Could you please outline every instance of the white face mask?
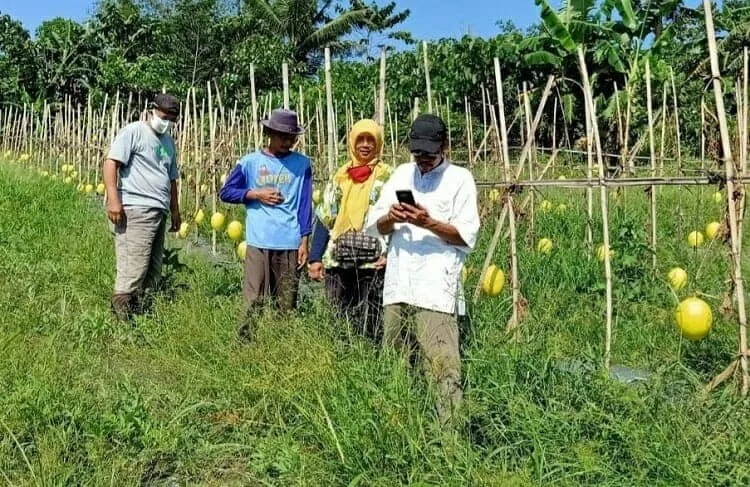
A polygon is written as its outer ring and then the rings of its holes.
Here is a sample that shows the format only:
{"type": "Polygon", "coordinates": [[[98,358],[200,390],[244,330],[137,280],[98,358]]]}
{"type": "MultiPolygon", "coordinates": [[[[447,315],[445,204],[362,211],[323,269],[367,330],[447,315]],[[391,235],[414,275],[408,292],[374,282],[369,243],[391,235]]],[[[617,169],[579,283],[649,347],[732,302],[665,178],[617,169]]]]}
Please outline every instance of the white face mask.
{"type": "Polygon", "coordinates": [[[152,116],[150,122],[150,124],[153,130],[160,135],[165,133],[173,127],[174,124],[175,123],[161,118],[155,113],[157,112],[152,112],[152,116]]]}

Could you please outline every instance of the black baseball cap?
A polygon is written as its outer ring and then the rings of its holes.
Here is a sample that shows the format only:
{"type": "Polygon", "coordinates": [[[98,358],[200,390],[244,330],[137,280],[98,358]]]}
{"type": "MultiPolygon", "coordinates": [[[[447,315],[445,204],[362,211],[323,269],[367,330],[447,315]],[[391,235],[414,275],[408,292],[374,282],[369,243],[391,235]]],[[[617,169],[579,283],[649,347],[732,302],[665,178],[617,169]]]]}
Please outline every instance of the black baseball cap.
{"type": "Polygon", "coordinates": [[[175,97],[168,94],[160,93],[156,95],[152,104],[152,108],[157,108],[167,114],[175,116],[179,116],[180,112],[180,104],[179,100],[175,97]]]}
{"type": "Polygon", "coordinates": [[[412,124],[409,136],[409,148],[410,152],[423,152],[431,154],[435,154],[439,153],[443,144],[447,139],[447,129],[441,118],[431,114],[422,114],[417,117],[412,124]]]}

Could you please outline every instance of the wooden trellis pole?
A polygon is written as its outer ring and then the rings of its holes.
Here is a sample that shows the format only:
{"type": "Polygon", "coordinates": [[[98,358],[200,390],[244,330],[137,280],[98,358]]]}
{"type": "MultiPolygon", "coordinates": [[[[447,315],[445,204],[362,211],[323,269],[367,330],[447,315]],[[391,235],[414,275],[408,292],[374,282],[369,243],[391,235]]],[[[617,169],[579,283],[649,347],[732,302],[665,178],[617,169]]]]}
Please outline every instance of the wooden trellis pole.
{"type": "MultiPolygon", "coordinates": [[[[527,84],[524,81],[523,86],[522,102],[527,138],[532,144],[529,158],[528,159],[529,179],[533,181],[534,177],[533,167],[534,143],[535,138],[532,132],[532,128],[531,107],[529,99],[527,84]]],[[[529,214],[530,221],[529,230],[530,235],[533,237],[535,233],[535,192],[532,191],[530,195],[531,199],[529,214]]]]}
{"type": "MultiPolygon", "coordinates": [[[[591,187],[586,188],[587,213],[586,228],[586,244],[587,254],[590,258],[593,247],[593,193],[591,187]]],[[[594,156],[593,151],[593,130],[591,117],[585,115],[586,139],[586,151],[587,157],[586,176],[587,180],[591,181],[593,174],[593,160],[594,156]]]]}
{"type": "Polygon", "coordinates": [[[332,94],[331,67],[330,54],[330,48],[326,47],[325,50],[325,82],[326,92],[327,114],[326,118],[327,124],[327,146],[328,174],[330,175],[334,173],[336,167],[336,163],[334,125],[334,112],[332,94]]]}
{"type": "MultiPolygon", "coordinates": [[[[651,176],[656,177],[656,167],[655,144],[653,130],[653,119],[652,98],[651,79],[650,64],[647,59],[645,68],[647,99],[648,129],[651,176]]],[[[648,190],[650,205],[650,219],[651,235],[650,240],[652,255],[652,266],[656,270],[657,262],[656,252],[657,242],[656,230],[657,228],[656,218],[657,214],[656,205],[656,189],[652,185],[648,190]]],[[[663,112],[662,117],[667,115],[663,112]]]]}
{"type": "Polygon", "coordinates": [[[282,72],[283,94],[283,108],[288,111],[290,108],[289,80],[288,63],[283,61],[282,66],[282,72]]]}
{"type": "MultiPolygon", "coordinates": [[[[516,222],[515,211],[513,207],[513,193],[508,193],[502,215],[500,217],[483,265],[474,294],[474,301],[478,300],[482,282],[492,261],[501,234],[501,227],[500,223],[507,214],[510,228],[510,249],[511,287],[513,295],[513,309],[506,330],[515,332],[518,328],[519,322],[519,309],[521,294],[518,276],[518,262],[516,240],[516,222]]],[[[499,129],[500,135],[500,144],[502,148],[503,167],[505,168],[505,183],[510,184],[510,157],[508,150],[505,122],[505,107],[503,101],[503,82],[500,70],[500,60],[495,57],[495,83],[497,87],[497,101],[500,112],[499,113],[500,125],[499,129]]]]}
{"type": "Polygon", "coordinates": [[[452,160],[452,133],[451,120],[450,99],[446,98],[447,131],[448,139],[448,158],[452,160]]]}
{"type": "Polygon", "coordinates": [[[426,86],[428,105],[428,113],[433,113],[433,105],[430,75],[428,56],[428,51],[427,42],[423,40],[422,44],[423,50],[423,57],[425,76],[426,86]]]}
{"type": "MultiPolygon", "coordinates": [[[[605,369],[609,370],[611,362],[612,330],[612,317],[613,313],[612,302],[612,277],[610,253],[607,190],[605,186],[600,186],[600,198],[602,217],[602,231],[603,235],[606,295],[605,349],[604,358],[605,369]]],[[[584,89],[584,98],[586,105],[587,118],[590,118],[593,136],[595,141],[597,158],[600,179],[605,178],[605,173],[595,105],[593,99],[593,94],[590,83],[583,50],[579,45],[578,50],[579,65],[581,72],[584,89]]]]}
{"type": "MultiPolygon", "coordinates": [[[[217,211],[217,205],[215,187],[215,178],[216,148],[215,144],[216,128],[216,115],[213,106],[213,99],[210,82],[208,82],[208,98],[209,120],[209,139],[210,155],[207,168],[212,177],[211,191],[212,213],[212,217],[217,211]]],[[[216,256],[216,243],[217,231],[212,228],[212,254],[216,256]]]]}
{"type": "Polygon", "coordinates": [[[679,117],[678,100],[674,73],[670,66],[670,77],[672,90],[674,110],[675,124],[677,159],[677,167],[678,175],[682,175],[683,170],[682,167],[681,138],[679,117]]]}
{"type": "Polygon", "coordinates": [[[386,51],[384,47],[381,50],[380,58],[379,81],[378,109],[377,112],[377,121],[381,126],[385,126],[386,115],[385,117],[386,97],[386,51]]]}
{"type": "Polygon", "coordinates": [[[700,110],[701,112],[701,131],[700,166],[701,170],[705,168],[706,138],[705,129],[706,122],[705,119],[705,101],[703,95],[701,98],[700,110]]]}
{"type": "MultiPolygon", "coordinates": [[[[632,111],[632,87],[631,76],[635,76],[635,70],[626,80],[626,87],[625,85],[626,97],[625,126],[623,133],[624,137],[623,144],[623,153],[626,158],[628,153],[630,137],[630,126],[632,111]]],[[[627,169],[631,175],[635,174],[634,159],[629,159],[627,169]]]]}
{"type": "Polygon", "coordinates": [[[667,85],[665,82],[662,87],[662,114],[660,126],[661,131],[660,136],[659,165],[659,174],[663,176],[664,166],[665,148],[665,144],[667,120],[667,85]]]}
{"type": "MultiPolygon", "coordinates": [[[[519,308],[521,299],[517,259],[517,239],[516,232],[515,211],[513,205],[513,194],[509,192],[507,195],[506,203],[510,232],[511,272],[512,294],[512,315],[506,327],[506,332],[516,332],[520,324],[519,316],[520,312],[519,308]]],[[[499,126],[506,183],[510,182],[510,158],[508,148],[502,80],[500,66],[498,58],[494,58],[494,64],[499,114],[499,126]]],[[[482,280],[486,271],[486,267],[483,271],[482,280]]]]}
{"type": "MultiPolygon", "coordinates": [[[[747,46],[744,50],[743,75],[742,89],[737,91],[741,93],[742,103],[740,131],[739,137],[740,139],[740,158],[741,176],[745,177],[747,173],[748,158],[750,157],[748,153],[748,122],[749,124],[748,93],[749,61],[750,61],[747,46]]],[[[742,241],[744,222],[746,198],[746,189],[744,183],[741,187],[741,196],[739,205],[738,228],[738,234],[741,243],[742,241]]],[[[740,257],[742,252],[742,247],[740,244],[740,257]]]]}
{"type": "Polygon", "coordinates": [[[748,371],[747,328],[744,287],[742,276],[740,253],[741,242],[738,235],[737,212],[734,200],[735,187],[734,176],[735,170],[728,125],[724,104],[712,11],[712,6],[710,0],[703,0],[713,87],[716,107],[719,123],[721,142],[723,151],[727,190],[727,199],[732,270],[732,281],[735,294],[739,325],[739,358],[709,383],[708,390],[712,390],[725,380],[731,377],[739,364],[741,371],[740,393],[743,397],[747,395],[750,384],[750,375],[748,371]]]}
{"type": "Polygon", "coordinates": [[[261,141],[260,135],[258,113],[258,104],[256,95],[255,76],[255,71],[254,64],[251,64],[250,69],[251,98],[252,118],[252,132],[255,148],[255,150],[259,150],[261,141]]]}
{"type": "Polygon", "coordinates": [[[391,144],[392,156],[392,165],[394,168],[396,164],[397,152],[397,144],[396,137],[394,129],[394,125],[391,110],[390,103],[386,104],[388,114],[389,128],[391,144]]]}

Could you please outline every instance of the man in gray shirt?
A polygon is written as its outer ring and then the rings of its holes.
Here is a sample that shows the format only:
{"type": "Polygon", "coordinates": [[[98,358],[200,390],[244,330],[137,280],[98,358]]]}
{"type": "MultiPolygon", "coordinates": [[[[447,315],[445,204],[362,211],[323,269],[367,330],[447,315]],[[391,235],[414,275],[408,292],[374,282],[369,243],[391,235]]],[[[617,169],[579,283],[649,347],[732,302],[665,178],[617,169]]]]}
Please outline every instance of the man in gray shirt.
{"type": "Polygon", "coordinates": [[[175,143],[169,132],[179,116],[179,101],[171,95],[159,94],[154,98],[148,120],[130,123],[119,131],[104,163],[103,175],[107,193],[107,214],[114,227],[117,272],[112,299],[112,309],[118,319],[129,320],[146,290],[155,287],[161,276],[167,212],[171,213],[171,231],[179,230],[181,222],[176,181],[179,175],[176,159],[175,143]]]}

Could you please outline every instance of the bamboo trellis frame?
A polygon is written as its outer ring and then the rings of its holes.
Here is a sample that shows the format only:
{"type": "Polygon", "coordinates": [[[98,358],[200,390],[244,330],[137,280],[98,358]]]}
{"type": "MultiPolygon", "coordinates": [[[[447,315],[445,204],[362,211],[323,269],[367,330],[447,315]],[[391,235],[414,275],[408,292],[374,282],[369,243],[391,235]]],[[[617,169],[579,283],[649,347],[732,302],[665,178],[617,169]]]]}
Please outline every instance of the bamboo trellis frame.
{"type": "MultiPolygon", "coordinates": [[[[739,299],[742,294],[742,280],[739,262],[744,206],[733,199],[734,193],[744,195],[744,187],[750,180],[747,174],[748,150],[748,58],[745,50],[744,77],[737,91],[739,141],[738,168],[734,168],[730,150],[727,146],[722,166],[726,172],[721,177],[701,169],[691,169],[690,165],[705,167],[703,153],[699,160],[684,156],[680,143],[680,119],[674,75],[663,87],[661,110],[653,113],[649,103],[649,156],[639,156],[644,137],[632,144],[628,139],[632,109],[629,95],[623,114],[618,100],[618,137],[625,150],[618,154],[608,154],[601,149],[592,88],[588,83],[585,64],[581,63],[589,135],[585,152],[558,146],[557,127],[558,115],[567,126],[564,109],[559,112],[560,96],[554,101],[552,149],[539,146],[536,133],[547,99],[557,89],[552,78],[540,93],[536,115],[531,117],[530,87],[521,88],[513,123],[507,127],[499,65],[495,59],[497,100],[491,100],[491,89],[482,86],[482,107],[471,107],[468,98],[453,101],[465,106],[467,161],[476,171],[483,161],[485,179],[476,183],[479,189],[497,188],[505,192],[505,203],[496,228],[498,236],[485,261],[490,264],[507,217],[512,247],[517,242],[514,200],[517,188],[599,189],[602,215],[607,215],[607,192],[608,188],[679,186],[726,184],[733,255],[733,288],[739,299]],[[585,166],[587,177],[562,180],[542,179],[558,154],[583,155],[591,162],[585,166]],[[677,139],[676,153],[671,157],[665,154],[664,143],[670,86],[673,100],[674,129],[677,139]],[[604,158],[617,158],[629,175],[608,178],[604,158]],[[553,156],[540,175],[534,160],[536,152],[552,151],[553,156]],[[510,146],[509,136],[517,119],[518,131],[525,143],[521,146],[510,146]],[[656,156],[653,128],[656,123],[661,123],[661,147],[656,156]],[[666,162],[677,162],[677,176],[665,176],[661,170],[666,162]],[[488,168],[494,165],[501,173],[501,181],[489,180],[488,168]],[[516,162],[511,160],[510,149],[522,150],[516,162]],[[649,160],[649,167],[636,167],[635,160],[649,160]],[[650,171],[649,177],[634,177],[639,170],[650,171]],[[475,146],[474,127],[481,143],[475,146]],[[478,113],[482,114],[483,124],[477,123],[478,113]],[[599,175],[594,177],[594,158],[599,175]]],[[[117,131],[142,109],[144,101],[130,93],[127,97],[117,93],[112,104],[106,96],[100,110],[90,102],[86,106],[74,105],[68,98],[58,110],[46,104],[39,113],[29,106],[0,109],[1,150],[17,154],[41,153],[38,168],[59,175],[61,165],[74,163],[79,184],[97,182],[100,176],[99,165],[117,131]]],[[[274,101],[270,95],[256,98],[254,70],[251,65],[251,113],[224,106],[218,89],[208,83],[209,99],[198,100],[195,88],[189,91],[183,104],[185,114],[176,132],[185,167],[191,173],[179,183],[181,201],[191,204],[194,195],[195,212],[204,205],[204,197],[209,196],[212,209],[217,210],[217,175],[235,162],[237,152],[261,146],[259,120],[269,113],[274,101]]],[[[335,168],[339,154],[337,144],[346,137],[337,121],[345,127],[351,125],[355,119],[352,101],[336,99],[331,88],[330,59],[327,55],[325,109],[321,98],[310,100],[289,90],[288,69],[284,69],[283,105],[297,108],[309,130],[302,145],[326,160],[329,173],[335,168]]],[[[373,81],[376,120],[383,126],[388,126],[391,160],[396,163],[402,143],[399,139],[398,124],[419,113],[419,98],[415,99],[410,115],[393,113],[386,95],[385,54],[383,50],[377,90],[373,81]]],[[[511,249],[513,306],[507,330],[516,336],[519,332],[525,301],[522,296],[516,250],[511,249]]],[[[748,388],[746,321],[743,301],[738,306],[740,328],[739,359],[731,366],[742,371],[742,393],[746,395],[748,388]]],[[[722,144],[729,138],[717,69],[714,75],[717,122],[721,126],[722,144]]],[[[607,289],[607,318],[605,324],[605,365],[610,366],[613,334],[610,282],[607,289]]],[[[450,115],[450,100],[433,94],[431,86],[426,95],[427,111],[450,115]]],[[[705,126],[713,116],[702,101],[701,113],[705,126]]],[[[426,42],[423,53],[426,82],[430,85],[426,42]]],[[[711,383],[711,388],[727,378],[725,373],[711,383]]],[[[605,259],[605,279],[611,281],[611,274],[605,259]]],[[[212,231],[212,248],[216,249],[216,233],[212,231]]],[[[650,80],[650,69],[647,64],[646,80],[650,80]]],[[[603,228],[606,246],[609,233],[603,228]]],[[[628,83],[624,93],[632,93],[628,83]]],[[[705,152],[705,139],[700,145],[705,152]]]]}

